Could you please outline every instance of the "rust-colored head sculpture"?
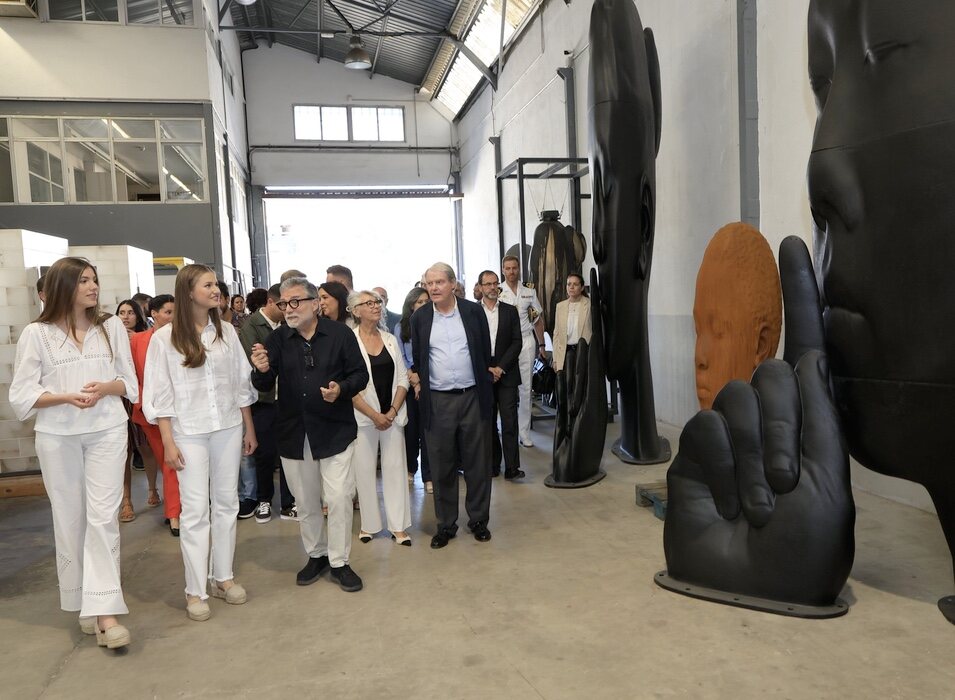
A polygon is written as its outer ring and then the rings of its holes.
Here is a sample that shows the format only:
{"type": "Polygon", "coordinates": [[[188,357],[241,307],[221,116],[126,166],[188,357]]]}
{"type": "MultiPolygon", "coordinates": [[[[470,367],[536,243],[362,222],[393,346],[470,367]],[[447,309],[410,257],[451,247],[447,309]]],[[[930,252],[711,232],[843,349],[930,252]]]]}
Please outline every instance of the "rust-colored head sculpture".
{"type": "Polygon", "coordinates": [[[726,225],[717,232],[707,246],[697,278],[694,317],[697,338],[695,356],[697,395],[702,409],[710,409],[719,390],[733,379],[748,381],[760,362],[775,356],[780,338],[782,318],[782,304],[779,275],[773,254],[767,242],[758,230],[744,223],[737,222],[726,225]]]}

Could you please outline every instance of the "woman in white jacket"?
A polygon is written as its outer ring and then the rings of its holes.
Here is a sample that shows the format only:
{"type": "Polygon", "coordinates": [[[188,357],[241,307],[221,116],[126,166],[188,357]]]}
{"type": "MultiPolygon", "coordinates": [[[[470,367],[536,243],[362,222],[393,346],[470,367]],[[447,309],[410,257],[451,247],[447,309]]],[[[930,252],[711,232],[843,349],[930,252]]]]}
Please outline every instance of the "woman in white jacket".
{"type": "Polygon", "coordinates": [[[361,513],[360,541],[367,543],[382,527],[376,489],[376,458],[380,447],[383,497],[387,524],[394,541],[400,545],[411,546],[411,539],[407,532],[411,524],[404,431],[407,420],[407,409],[405,405],[409,383],[398,340],[390,333],[379,329],[383,306],[382,300],[375,292],[361,291],[349,295],[348,308],[358,324],[354,330],[370,376],[368,384],[364,390],[353,398],[358,434],[353,458],[361,513]]]}
{"type": "Polygon", "coordinates": [[[61,609],[80,612],[79,624],[86,634],[95,634],[99,645],[114,649],[130,644],[130,633],[115,617],[128,613],[120,581],[120,538],[118,516],[122,495],[127,439],[127,416],[121,397],[137,402],[138,386],[127,333],[121,321],[99,311],[97,272],[87,259],[69,257],[58,260],[46,274],[44,284],[46,304],[39,318],[24,329],[18,341],[9,401],[21,422],[35,415],[35,448],[52,511],[61,609]]]}
{"type": "Polygon", "coordinates": [[[222,321],[218,312],[220,292],[214,271],[203,265],[191,264],[180,269],[175,284],[176,301],[173,320],[154,333],[147,350],[144,381],[143,412],[148,421],[158,425],[162,438],[166,465],[177,471],[181,495],[180,544],[185,570],[186,613],[191,620],[201,621],[210,618],[206,579],[212,579],[211,594],[233,605],[247,602],[245,589],[233,580],[233,566],[238,508],[238,477],[241,454],[250,455],[257,447],[250,406],[259,398],[251,383],[251,367],[233,325],[222,321]]]}

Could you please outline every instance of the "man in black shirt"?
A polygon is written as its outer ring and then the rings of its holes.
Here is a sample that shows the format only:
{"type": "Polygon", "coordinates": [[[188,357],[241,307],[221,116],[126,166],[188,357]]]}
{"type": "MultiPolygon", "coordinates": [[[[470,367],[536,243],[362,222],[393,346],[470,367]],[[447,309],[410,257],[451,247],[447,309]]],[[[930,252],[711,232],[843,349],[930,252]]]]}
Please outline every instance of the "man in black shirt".
{"type": "Polygon", "coordinates": [[[270,391],[279,379],[278,413],[275,423],[276,438],[284,470],[297,502],[302,541],[310,560],[297,576],[297,585],[313,584],[330,566],[332,579],[348,592],[362,589],[362,580],[349,568],[348,559],[351,545],[355,476],[351,462],[357,430],[351,399],[368,385],[369,376],[354,332],[344,324],[318,317],[317,289],[304,278],[290,278],[281,283],[279,307],[285,315],[286,324],[273,332],[264,345],[254,345],[251,360],[255,370],[252,375],[253,385],[260,391],[270,391]],[[322,499],[328,506],[327,530],[322,514],[322,499]]]}

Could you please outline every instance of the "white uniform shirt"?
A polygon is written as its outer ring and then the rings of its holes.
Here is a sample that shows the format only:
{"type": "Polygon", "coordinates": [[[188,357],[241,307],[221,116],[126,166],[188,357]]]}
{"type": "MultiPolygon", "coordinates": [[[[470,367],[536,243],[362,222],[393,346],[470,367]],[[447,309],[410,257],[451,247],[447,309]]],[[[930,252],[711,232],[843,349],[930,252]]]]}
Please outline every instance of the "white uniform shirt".
{"type": "Polygon", "coordinates": [[[233,325],[222,322],[222,338],[215,342],[215,327],[210,321],[201,333],[201,341],[206,350],[206,360],[202,367],[194,368],[183,367],[183,355],[171,344],[172,323],[168,324],[154,333],[147,350],[144,381],[143,412],[148,421],[154,424],[161,418],[171,418],[174,433],[189,435],[204,434],[233,427],[242,423],[240,408],[252,405],[259,397],[251,382],[251,368],[233,325]]]}
{"type": "Polygon", "coordinates": [[[496,336],[498,332],[499,320],[499,310],[498,308],[500,301],[495,302],[494,306],[490,310],[482,299],[480,303],[487,319],[490,332],[491,356],[495,356],[496,342],[496,336]]]}
{"type": "Polygon", "coordinates": [[[538,318],[542,311],[542,307],[534,290],[519,282],[516,295],[505,281],[499,296],[499,300],[517,307],[521,326],[521,332],[523,336],[533,332],[534,321],[532,321],[530,309],[535,309],[534,319],[538,318]]]}
{"type": "Polygon", "coordinates": [[[123,424],[128,418],[120,396],[105,396],[93,407],[84,409],[68,404],[37,409],[33,406],[42,394],[79,393],[88,382],[122,380],[126,388],[126,398],[135,403],[138,398],[138,383],[131,355],[127,330],[116,316],[106,319],[102,326],[94,325],[86,332],[81,351],[57,325],[33,322],[24,329],[18,341],[13,376],[9,392],[9,400],[18,419],[22,421],[36,415],[35,431],[59,435],[75,435],[96,432],[123,424]],[[102,334],[105,327],[108,338],[102,334]]]}

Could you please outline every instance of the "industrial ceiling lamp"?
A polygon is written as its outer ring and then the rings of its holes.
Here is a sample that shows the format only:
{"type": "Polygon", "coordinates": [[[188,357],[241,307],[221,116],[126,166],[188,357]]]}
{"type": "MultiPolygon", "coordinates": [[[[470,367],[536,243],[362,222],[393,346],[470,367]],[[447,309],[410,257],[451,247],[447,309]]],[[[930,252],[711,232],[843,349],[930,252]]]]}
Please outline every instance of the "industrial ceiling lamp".
{"type": "Polygon", "coordinates": [[[366,70],[371,68],[371,59],[368,53],[363,49],[360,38],[356,33],[350,37],[349,44],[350,48],[344,59],[344,67],[357,70],[366,70]]]}
{"type": "Polygon", "coordinates": [[[253,5],[256,1],[257,0],[234,0],[239,4],[245,6],[249,6],[253,5]]]}

